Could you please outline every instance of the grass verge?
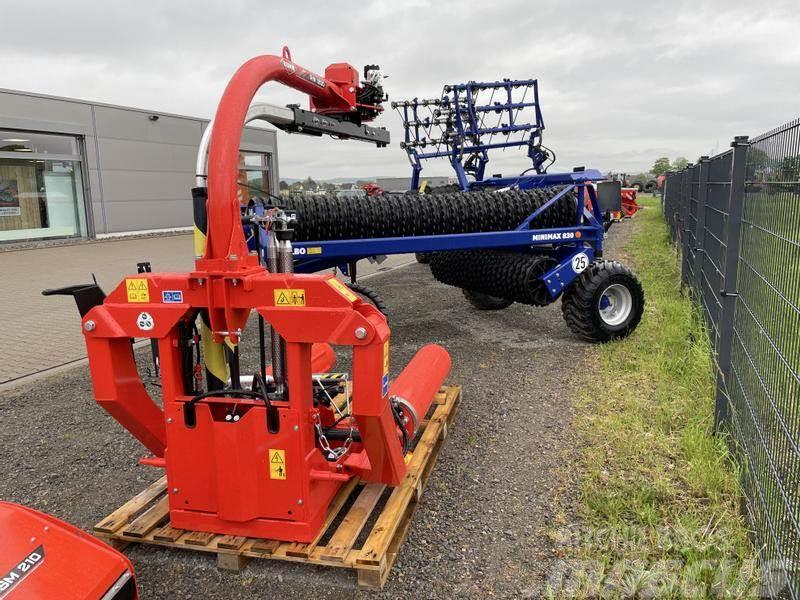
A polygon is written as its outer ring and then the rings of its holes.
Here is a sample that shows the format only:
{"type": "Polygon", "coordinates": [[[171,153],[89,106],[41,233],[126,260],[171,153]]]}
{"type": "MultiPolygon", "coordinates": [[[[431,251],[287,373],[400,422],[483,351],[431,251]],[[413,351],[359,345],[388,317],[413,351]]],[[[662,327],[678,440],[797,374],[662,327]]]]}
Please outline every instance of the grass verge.
{"type": "Polygon", "coordinates": [[[737,472],[729,457],[725,440],[711,435],[714,395],[714,381],[709,343],[696,309],[679,291],[679,267],[657,200],[643,200],[646,208],[636,216],[635,231],[625,248],[626,259],[639,275],[646,292],[646,311],[640,326],[630,338],[591,349],[589,359],[593,371],[579,397],[574,425],[578,440],[579,526],[559,528],[553,532],[563,568],[551,585],[553,597],[748,597],[755,594],[754,552],[738,509],[740,494],[737,472]]]}

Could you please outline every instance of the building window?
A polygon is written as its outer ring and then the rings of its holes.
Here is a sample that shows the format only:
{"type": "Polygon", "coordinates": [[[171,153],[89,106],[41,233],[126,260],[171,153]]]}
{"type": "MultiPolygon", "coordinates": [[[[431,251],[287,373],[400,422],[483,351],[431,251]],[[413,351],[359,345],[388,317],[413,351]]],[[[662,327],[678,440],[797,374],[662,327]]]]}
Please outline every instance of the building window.
{"type": "Polygon", "coordinates": [[[6,130],[0,130],[0,242],[17,241],[35,239],[86,236],[86,219],[81,162],[77,137],[6,130]]]}
{"type": "Polygon", "coordinates": [[[267,199],[272,192],[270,188],[270,153],[247,151],[241,151],[239,158],[239,198],[240,204],[245,206],[249,204],[250,200],[257,197],[267,199]]]}

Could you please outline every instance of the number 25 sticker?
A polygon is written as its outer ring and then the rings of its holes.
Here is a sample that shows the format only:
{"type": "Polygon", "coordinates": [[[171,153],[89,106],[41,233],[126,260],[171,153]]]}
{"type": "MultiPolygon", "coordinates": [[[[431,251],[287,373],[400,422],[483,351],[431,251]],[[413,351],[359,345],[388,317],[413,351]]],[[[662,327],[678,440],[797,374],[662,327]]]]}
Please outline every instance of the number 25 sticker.
{"type": "Polygon", "coordinates": [[[580,273],[584,271],[589,265],[588,256],[584,253],[579,253],[573,257],[571,262],[573,271],[576,273],[580,273]]]}

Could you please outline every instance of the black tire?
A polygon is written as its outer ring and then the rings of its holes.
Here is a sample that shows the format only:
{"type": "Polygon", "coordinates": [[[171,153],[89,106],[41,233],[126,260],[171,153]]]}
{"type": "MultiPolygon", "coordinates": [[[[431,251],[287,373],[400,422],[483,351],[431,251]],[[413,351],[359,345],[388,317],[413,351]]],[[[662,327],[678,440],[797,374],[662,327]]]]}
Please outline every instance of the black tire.
{"type": "Polygon", "coordinates": [[[463,294],[473,307],[479,310],[501,310],[507,308],[513,304],[513,300],[493,296],[480,292],[465,289],[462,290],[463,294]]]}
{"type": "Polygon", "coordinates": [[[603,343],[628,336],[636,327],[642,318],[645,300],[642,286],[635,274],[620,262],[599,260],[588,267],[564,293],[562,297],[562,313],[568,327],[577,335],[587,341],[603,343]],[[621,298],[601,309],[601,303],[606,295],[605,302],[609,302],[608,298],[621,298]],[[620,314],[613,315],[614,305],[618,303],[620,314]],[[629,307],[625,309],[627,302],[629,307]]]}
{"type": "Polygon", "coordinates": [[[414,254],[417,262],[421,264],[429,264],[430,262],[430,253],[423,253],[419,252],[414,254]]]}
{"type": "Polygon", "coordinates": [[[644,185],[640,182],[633,182],[630,186],[630,187],[635,189],[638,193],[642,193],[644,185]]]}
{"type": "Polygon", "coordinates": [[[347,282],[346,286],[355,293],[372,304],[388,319],[389,313],[388,309],[385,303],[375,290],[364,285],[357,283],[347,282]]]}
{"type": "Polygon", "coordinates": [[[655,180],[650,180],[645,183],[644,188],[644,192],[650,193],[655,191],[657,187],[657,181],[655,180]]]}

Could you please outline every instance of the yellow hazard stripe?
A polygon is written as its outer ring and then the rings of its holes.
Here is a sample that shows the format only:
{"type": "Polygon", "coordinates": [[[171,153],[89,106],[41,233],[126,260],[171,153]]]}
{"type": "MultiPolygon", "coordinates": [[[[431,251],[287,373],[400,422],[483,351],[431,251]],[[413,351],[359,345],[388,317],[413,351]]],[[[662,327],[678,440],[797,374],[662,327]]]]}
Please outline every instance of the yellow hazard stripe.
{"type": "MultiPolygon", "coordinates": [[[[230,375],[229,367],[226,359],[225,346],[214,341],[209,325],[203,317],[204,313],[200,317],[200,329],[202,342],[203,358],[209,377],[213,376],[223,385],[227,383],[230,375]]],[[[204,256],[207,244],[207,234],[203,231],[205,219],[195,211],[195,221],[193,230],[194,254],[197,259],[204,256]],[[202,223],[197,223],[199,218],[202,223]]],[[[235,346],[227,336],[224,343],[232,350],[235,346]]]]}
{"type": "Polygon", "coordinates": [[[225,356],[224,346],[214,342],[212,333],[207,325],[201,318],[200,328],[203,350],[203,357],[208,372],[220,381],[226,383],[229,377],[229,368],[225,356]]]}
{"type": "Polygon", "coordinates": [[[206,240],[206,236],[195,224],[194,229],[194,254],[196,258],[202,257],[204,255],[207,241],[206,240]]]}

